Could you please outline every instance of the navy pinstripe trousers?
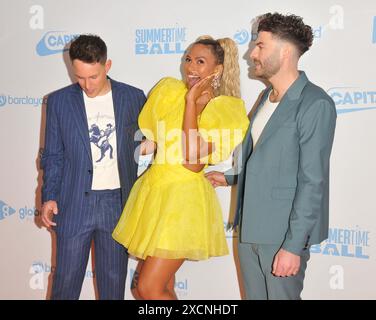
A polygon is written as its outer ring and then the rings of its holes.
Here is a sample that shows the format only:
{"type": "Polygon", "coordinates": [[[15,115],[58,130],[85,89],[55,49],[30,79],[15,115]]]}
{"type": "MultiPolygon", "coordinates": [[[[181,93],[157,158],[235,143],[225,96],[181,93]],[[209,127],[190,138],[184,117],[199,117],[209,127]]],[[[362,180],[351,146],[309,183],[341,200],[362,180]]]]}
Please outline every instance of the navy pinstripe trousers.
{"type": "Polygon", "coordinates": [[[117,300],[124,299],[125,285],[127,270],[128,256],[125,248],[116,242],[111,236],[122,211],[120,188],[119,190],[91,191],[87,193],[83,210],[87,210],[90,214],[86,215],[87,219],[84,222],[78,233],[70,237],[57,233],[57,244],[56,267],[54,274],[51,299],[56,300],[73,300],[79,298],[86,271],[92,241],[94,241],[95,278],[98,291],[99,299],[106,299],[117,300]]]}

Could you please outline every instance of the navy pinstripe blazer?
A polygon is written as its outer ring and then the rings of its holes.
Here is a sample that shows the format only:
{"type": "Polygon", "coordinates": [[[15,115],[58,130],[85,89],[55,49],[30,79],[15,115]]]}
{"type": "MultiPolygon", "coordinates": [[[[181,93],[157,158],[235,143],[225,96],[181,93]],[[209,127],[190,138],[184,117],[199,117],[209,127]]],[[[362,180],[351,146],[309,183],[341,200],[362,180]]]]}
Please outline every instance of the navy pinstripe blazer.
{"type": "MultiPolygon", "coordinates": [[[[82,89],[77,83],[51,93],[47,99],[45,146],[42,156],[41,163],[44,172],[42,192],[42,201],[57,200],[59,213],[54,218],[57,224],[56,229],[57,233],[74,235],[91,212],[85,205],[85,198],[91,190],[93,169],[88,127],[82,89]]],[[[138,153],[135,159],[135,151],[139,143],[134,139],[138,126],[137,122],[139,113],[144,105],[146,98],[142,90],[110,79],[112,90],[116,128],[118,164],[122,195],[122,203],[124,204],[137,177],[138,160],[138,153]]]]}

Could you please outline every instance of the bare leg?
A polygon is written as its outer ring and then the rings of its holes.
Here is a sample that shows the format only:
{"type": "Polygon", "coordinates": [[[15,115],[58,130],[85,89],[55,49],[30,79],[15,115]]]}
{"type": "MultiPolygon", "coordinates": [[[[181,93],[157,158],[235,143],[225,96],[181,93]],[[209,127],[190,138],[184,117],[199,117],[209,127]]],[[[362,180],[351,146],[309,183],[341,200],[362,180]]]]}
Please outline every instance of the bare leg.
{"type": "Polygon", "coordinates": [[[177,299],[177,297],[174,288],[175,290],[175,275],[173,275],[169,281],[167,285],[167,289],[173,296],[174,294],[176,301],[177,299]]]}
{"type": "Polygon", "coordinates": [[[142,298],[146,300],[176,300],[177,297],[174,291],[174,278],[175,274],[183,263],[185,259],[166,259],[154,257],[147,257],[145,261],[143,262],[139,278],[137,291],[142,298]]]}
{"type": "MultiPolygon", "coordinates": [[[[138,281],[139,277],[142,267],[144,261],[142,260],[140,260],[134,273],[134,274],[131,285],[131,291],[133,295],[136,300],[142,300],[142,298],[138,291],[138,281]]],[[[167,289],[177,300],[177,297],[174,290],[175,288],[175,276],[172,276],[172,277],[167,284],[167,289]]]]}
{"type": "Polygon", "coordinates": [[[138,285],[139,275],[141,271],[143,263],[143,260],[139,260],[139,262],[134,273],[131,284],[131,291],[133,295],[136,300],[142,300],[142,298],[139,293],[138,290],[138,285]]]}

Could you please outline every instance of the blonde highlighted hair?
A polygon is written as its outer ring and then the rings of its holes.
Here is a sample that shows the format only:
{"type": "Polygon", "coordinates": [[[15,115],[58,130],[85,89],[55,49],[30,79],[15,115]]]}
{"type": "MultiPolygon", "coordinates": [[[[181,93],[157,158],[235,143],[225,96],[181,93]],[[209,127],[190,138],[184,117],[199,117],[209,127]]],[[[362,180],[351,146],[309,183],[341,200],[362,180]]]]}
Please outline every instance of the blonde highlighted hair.
{"type": "Polygon", "coordinates": [[[213,54],[217,58],[217,63],[223,65],[223,72],[221,76],[220,82],[220,86],[215,95],[223,95],[232,96],[240,98],[240,71],[238,59],[238,51],[236,43],[232,39],[228,38],[223,38],[215,40],[210,36],[200,36],[192,45],[199,44],[206,45],[210,47],[213,54]]]}

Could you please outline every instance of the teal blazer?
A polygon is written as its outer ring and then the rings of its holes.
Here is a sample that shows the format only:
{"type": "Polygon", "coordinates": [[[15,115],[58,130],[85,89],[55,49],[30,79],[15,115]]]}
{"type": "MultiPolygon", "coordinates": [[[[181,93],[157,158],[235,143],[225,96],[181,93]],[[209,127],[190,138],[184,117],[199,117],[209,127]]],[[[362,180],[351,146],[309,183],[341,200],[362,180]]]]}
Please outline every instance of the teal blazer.
{"type": "Polygon", "coordinates": [[[336,111],[334,102],[324,90],[310,82],[303,71],[289,88],[265,127],[255,147],[252,147],[251,129],[254,117],[267,98],[272,87],[266,89],[257,105],[249,127],[238,154],[235,166],[224,174],[228,185],[238,184],[235,221],[234,226],[240,221],[240,243],[277,244],[288,251],[300,255],[303,249],[310,245],[319,243],[327,238],[329,222],[329,164],[336,123],[336,111]]]}

